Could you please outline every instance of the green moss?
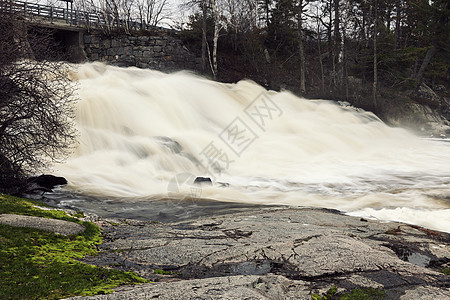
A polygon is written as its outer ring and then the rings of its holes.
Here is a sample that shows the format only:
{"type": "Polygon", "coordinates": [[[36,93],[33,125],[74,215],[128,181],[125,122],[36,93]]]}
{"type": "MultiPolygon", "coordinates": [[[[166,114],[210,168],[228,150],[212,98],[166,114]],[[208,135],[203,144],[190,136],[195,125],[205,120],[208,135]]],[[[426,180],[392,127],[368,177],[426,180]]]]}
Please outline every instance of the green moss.
{"type": "Polygon", "coordinates": [[[16,227],[0,224],[0,279],[0,299],[54,299],[78,295],[91,295],[110,292],[112,288],[124,284],[135,284],[147,281],[133,273],[101,268],[76,261],[87,255],[96,255],[98,251],[96,246],[101,243],[101,231],[94,223],[83,222],[60,211],[44,210],[34,207],[38,202],[4,195],[0,195],[0,213],[12,213],[59,219],[75,222],[85,226],[85,231],[77,235],[65,236],[31,228],[16,227]]]}
{"type": "Polygon", "coordinates": [[[450,268],[442,268],[441,271],[443,273],[446,275],[450,275],[450,268]]]}
{"type": "Polygon", "coordinates": [[[171,275],[172,273],[168,271],[166,271],[159,269],[155,269],[154,272],[154,274],[167,275],[171,275]]]}
{"type": "Polygon", "coordinates": [[[385,298],[385,292],[374,288],[364,288],[360,289],[357,289],[353,290],[349,293],[341,295],[340,300],[380,300],[385,298]]]}
{"type": "Polygon", "coordinates": [[[181,275],[181,273],[177,272],[167,271],[159,269],[155,269],[154,272],[154,274],[165,275],[181,275]]]}
{"type": "Polygon", "coordinates": [[[338,288],[334,286],[330,288],[325,295],[323,295],[315,294],[311,295],[312,300],[327,300],[334,299],[332,298],[336,295],[337,289],[338,288]]]}
{"type": "Polygon", "coordinates": [[[352,290],[351,292],[342,294],[337,292],[337,288],[334,286],[328,290],[326,294],[322,295],[318,294],[312,294],[311,297],[312,300],[332,300],[336,299],[345,300],[380,300],[385,298],[385,292],[377,289],[371,288],[365,288],[352,290]]]}
{"type": "Polygon", "coordinates": [[[0,194],[0,214],[13,214],[26,215],[58,219],[79,223],[81,222],[77,218],[69,216],[65,212],[58,210],[43,210],[35,206],[46,207],[50,207],[46,205],[37,201],[26,199],[0,194]]]}
{"type": "Polygon", "coordinates": [[[80,212],[77,212],[74,216],[74,217],[79,218],[84,218],[85,217],[84,213],[80,212]]]}

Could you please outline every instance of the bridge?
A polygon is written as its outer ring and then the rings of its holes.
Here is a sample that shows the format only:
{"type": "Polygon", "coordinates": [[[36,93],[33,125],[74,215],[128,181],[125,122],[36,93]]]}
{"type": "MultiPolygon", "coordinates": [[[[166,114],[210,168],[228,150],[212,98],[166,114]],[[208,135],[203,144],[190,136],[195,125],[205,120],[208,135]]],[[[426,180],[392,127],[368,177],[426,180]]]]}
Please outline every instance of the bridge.
{"type": "Polygon", "coordinates": [[[13,1],[11,5],[13,10],[23,14],[31,23],[49,23],[65,27],[75,27],[87,29],[103,29],[122,28],[128,30],[168,30],[164,28],[150,25],[138,21],[121,19],[113,14],[100,11],[89,12],[73,9],[72,6],[67,5],[66,8],[58,7],[20,1],[13,1]]]}
{"type": "MultiPolygon", "coordinates": [[[[137,21],[120,19],[112,14],[94,10],[89,12],[69,8],[69,0],[62,0],[67,2],[67,7],[57,7],[17,0],[0,1],[0,8],[5,8],[13,13],[17,12],[26,22],[28,26],[20,26],[24,29],[19,38],[27,38],[32,34],[41,34],[41,30],[34,30],[35,28],[44,27],[52,29],[43,31],[46,36],[50,33],[50,37],[54,40],[57,49],[53,49],[68,61],[76,63],[87,61],[100,61],[122,66],[135,66],[141,68],[148,68],[160,70],[180,70],[184,69],[195,70],[200,69],[199,59],[185,47],[176,30],[153,26],[137,21]],[[136,31],[146,31],[144,35],[136,31]]],[[[29,49],[29,53],[33,53],[33,49],[29,49]]]]}
{"type": "MultiPolygon", "coordinates": [[[[171,34],[175,31],[170,29],[149,25],[142,22],[121,19],[113,14],[95,10],[90,12],[73,9],[71,3],[69,4],[72,0],[62,0],[67,2],[66,7],[58,7],[15,0],[10,1],[0,1],[0,5],[7,5],[8,11],[15,12],[23,16],[28,24],[28,28],[39,27],[46,27],[52,30],[52,38],[59,47],[58,51],[71,62],[80,62],[90,59],[89,54],[85,52],[84,35],[106,34],[112,40],[116,34],[115,30],[120,29],[122,33],[130,34],[133,31],[142,31],[163,32],[171,34]]],[[[25,37],[31,32],[27,31],[25,37]]],[[[33,34],[39,34],[39,32],[33,34]]]]}

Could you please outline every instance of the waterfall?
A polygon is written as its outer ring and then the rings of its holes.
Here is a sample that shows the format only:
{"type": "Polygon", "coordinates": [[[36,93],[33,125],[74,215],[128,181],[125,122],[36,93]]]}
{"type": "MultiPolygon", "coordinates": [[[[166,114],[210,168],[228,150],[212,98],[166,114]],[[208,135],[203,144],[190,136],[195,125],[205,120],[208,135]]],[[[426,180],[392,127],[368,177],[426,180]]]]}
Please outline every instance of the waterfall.
{"type": "Polygon", "coordinates": [[[269,91],[249,80],[228,84],[211,81],[188,72],[166,74],[157,71],[107,66],[99,63],[80,64],[74,76],[79,85],[79,97],[76,121],[80,134],[77,148],[67,162],[53,167],[58,175],[66,177],[70,184],[65,188],[74,193],[101,198],[148,202],[157,199],[183,199],[198,197],[221,201],[323,207],[339,209],[356,215],[372,216],[387,220],[396,219],[448,231],[450,206],[450,143],[422,139],[402,129],[389,127],[371,113],[323,100],[306,100],[286,91],[279,92],[269,91]],[[198,176],[211,177],[213,184],[194,185],[193,180],[198,176]]]}

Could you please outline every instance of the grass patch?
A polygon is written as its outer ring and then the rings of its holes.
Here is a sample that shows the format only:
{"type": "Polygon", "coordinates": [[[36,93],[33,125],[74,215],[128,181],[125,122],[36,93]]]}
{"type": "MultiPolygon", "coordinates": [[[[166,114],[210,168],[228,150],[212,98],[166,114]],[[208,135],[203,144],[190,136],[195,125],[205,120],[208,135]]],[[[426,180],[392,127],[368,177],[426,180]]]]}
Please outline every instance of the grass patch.
{"type": "Polygon", "coordinates": [[[78,235],[65,236],[31,228],[14,227],[7,225],[0,224],[0,299],[55,299],[79,295],[92,295],[111,292],[112,288],[124,284],[134,284],[148,282],[134,273],[102,268],[82,263],[76,260],[88,255],[96,255],[98,251],[96,246],[102,242],[100,229],[94,224],[89,222],[83,222],[60,211],[50,210],[41,210],[33,205],[44,205],[38,202],[4,195],[0,195],[0,213],[11,213],[59,219],[78,223],[84,225],[86,230],[78,235]]]}
{"type": "Polygon", "coordinates": [[[59,210],[43,210],[35,206],[46,207],[50,208],[50,206],[40,202],[33,200],[20,198],[6,195],[0,194],[0,214],[13,214],[34,216],[58,219],[79,223],[83,223],[79,219],[72,217],[68,215],[64,212],[59,210]]]}

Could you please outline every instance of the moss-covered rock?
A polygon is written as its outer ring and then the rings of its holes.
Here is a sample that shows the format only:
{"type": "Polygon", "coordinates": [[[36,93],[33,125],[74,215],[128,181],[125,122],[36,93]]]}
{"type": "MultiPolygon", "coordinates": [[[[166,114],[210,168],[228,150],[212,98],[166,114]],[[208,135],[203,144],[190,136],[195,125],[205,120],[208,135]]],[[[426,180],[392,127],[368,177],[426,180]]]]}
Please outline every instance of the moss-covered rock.
{"type": "Polygon", "coordinates": [[[59,210],[43,210],[35,205],[43,205],[34,201],[4,195],[0,195],[0,215],[5,213],[35,216],[69,221],[83,225],[86,229],[81,233],[67,236],[34,228],[16,227],[0,224],[0,285],[0,299],[56,299],[64,297],[79,295],[91,295],[110,292],[112,288],[124,284],[134,284],[146,282],[146,280],[130,272],[107,269],[85,264],[77,261],[87,255],[94,255],[98,253],[97,247],[102,241],[100,228],[91,222],[84,222],[59,210]]]}

